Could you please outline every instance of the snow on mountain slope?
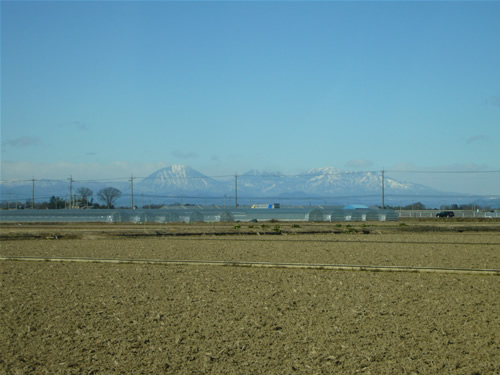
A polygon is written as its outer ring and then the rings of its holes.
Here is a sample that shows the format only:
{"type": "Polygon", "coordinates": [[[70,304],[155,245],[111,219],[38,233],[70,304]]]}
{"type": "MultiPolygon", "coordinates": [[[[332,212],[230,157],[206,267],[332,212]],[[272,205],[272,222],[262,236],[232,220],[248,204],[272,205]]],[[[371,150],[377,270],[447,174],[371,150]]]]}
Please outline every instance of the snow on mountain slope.
{"type": "MultiPolygon", "coordinates": [[[[243,197],[329,197],[377,195],[381,193],[382,185],[382,177],[380,172],[357,172],[345,171],[330,167],[312,169],[304,173],[296,175],[285,175],[279,172],[270,172],[251,170],[238,176],[238,196],[243,197]]],[[[134,193],[162,196],[185,195],[204,197],[222,197],[234,194],[235,182],[233,177],[223,180],[211,178],[187,166],[179,165],[171,165],[153,173],[149,176],[141,180],[136,180],[134,184],[134,193]]],[[[384,180],[385,194],[408,196],[413,195],[439,195],[443,193],[422,185],[398,181],[386,176],[384,180]]],[[[48,199],[51,195],[64,196],[68,194],[69,182],[65,181],[47,181],[39,180],[35,182],[36,199],[48,199]]],[[[30,180],[16,183],[2,182],[0,188],[2,199],[31,199],[32,185],[30,180]]],[[[124,195],[130,194],[131,190],[130,182],[117,181],[109,183],[87,181],[73,183],[73,194],[79,186],[90,187],[96,193],[102,186],[112,186],[120,189],[124,195]]]]}
{"type": "MultiPolygon", "coordinates": [[[[380,172],[354,172],[344,171],[331,167],[312,169],[302,174],[296,175],[285,175],[279,172],[270,172],[251,170],[238,176],[238,195],[243,196],[302,196],[306,195],[318,196],[362,195],[380,194],[382,186],[382,178],[380,172]]],[[[136,183],[135,188],[137,192],[162,195],[183,194],[187,193],[208,196],[221,196],[234,193],[234,179],[222,181],[209,177],[187,166],[179,165],[171,165],[155,172],[141,181],[136,183]]],[[[386,194],[403,194],[436,193],[436,191],[421,185],[400,182],[386,177],[384,181],[386,194]]]]}
{"type": "MultiPolygon", "coordinates": [[[[360,172],[342,171],[331,167],[326,168],[321,168],[313,169],[301,175],[305,190],[318,195],[355,195],[372,194],[381,192],[382,186],[382,177],[380,172],[360,172]]],[[[387,194],[406,194],[429,193],[436,193],[436,191],[421,185],[409,183],[402,183],[386,176],[384,179],[384,189],[387,194]]]]}
{"type": "Polygon", "coordinates": [[[162,194],[183,193],[199,193],[208,194],[219,190],[225,186],[217,181],[187,166],[179,165],[171,165],[153,173],[136,184],[137,190],[146,193],[162,194]]]}

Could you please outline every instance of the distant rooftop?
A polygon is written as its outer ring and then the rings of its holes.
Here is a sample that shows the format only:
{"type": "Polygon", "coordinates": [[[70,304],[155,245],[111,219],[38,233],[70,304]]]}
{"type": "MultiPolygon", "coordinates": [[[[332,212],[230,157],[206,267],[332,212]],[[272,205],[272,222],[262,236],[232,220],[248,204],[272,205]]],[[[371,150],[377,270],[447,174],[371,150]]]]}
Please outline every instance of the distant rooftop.
{"type": "Polygon", "coordinates": [[[348,205],[343,208],[345,209],[368,209],[369,207],[365,205],[359,204],[350,204],[352,205],[348,205]]]}

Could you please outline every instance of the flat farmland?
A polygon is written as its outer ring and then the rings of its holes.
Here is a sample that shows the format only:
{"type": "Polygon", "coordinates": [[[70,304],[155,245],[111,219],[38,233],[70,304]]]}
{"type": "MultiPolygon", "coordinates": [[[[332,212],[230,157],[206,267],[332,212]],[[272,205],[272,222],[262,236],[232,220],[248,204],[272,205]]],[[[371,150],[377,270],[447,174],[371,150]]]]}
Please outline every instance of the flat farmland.
{"type": "Polygon", "coordinates": [[[497,222],[414,222],[404,223],[353,223],[349,226],[332,223],[247,223],[184,225],[29,224],[1,224],[1,257],[35,257],[39,260],[2,260],[0,267],[0,374],[161,373],[198,374],[204,373],[309,374],[347,373],[490,374],[500,373],[500,279],[498,274],[439,272],[394,272],[348,271],[307,268],[309,264],[324,264],[483,269],[500,270],[500,227],[497,222]],[[214,261],[229,262],[233,265],[100,263],[98,259],[214,261]],[[276,264],[271,267],[240,267],[237,262],[261,262],[276,264]],[[282,263],[298,263],[302,268],[281,268],[282,263]],[[90,258],[91,262],[75,262],[74,258],[90,258]]]}

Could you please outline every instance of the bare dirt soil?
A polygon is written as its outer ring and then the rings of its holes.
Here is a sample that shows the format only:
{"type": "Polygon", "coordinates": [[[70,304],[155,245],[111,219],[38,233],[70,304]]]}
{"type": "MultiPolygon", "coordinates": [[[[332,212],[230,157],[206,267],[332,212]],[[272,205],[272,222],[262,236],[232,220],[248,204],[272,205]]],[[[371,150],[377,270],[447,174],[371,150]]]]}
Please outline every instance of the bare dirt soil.
{"type": "MultiPolygon", "coordinates": [[[[95,374],[119,373],[158,374],[246,373],[265,374],[357,374],[412,374],[500,374],[500,277],[471,274],[401,272],[372,272],[192,265],[120,264],[0,260],[0,374],[95,374]]],[[[455,222],[352,223],[350,227],[333,223],[248,223],[184,225],[34,224],[0,224],[0,256],[79,257],[102,259],[145,259],[377,265],[487,269],[500,269],[500,227],[497,222],[455,222]]]]}

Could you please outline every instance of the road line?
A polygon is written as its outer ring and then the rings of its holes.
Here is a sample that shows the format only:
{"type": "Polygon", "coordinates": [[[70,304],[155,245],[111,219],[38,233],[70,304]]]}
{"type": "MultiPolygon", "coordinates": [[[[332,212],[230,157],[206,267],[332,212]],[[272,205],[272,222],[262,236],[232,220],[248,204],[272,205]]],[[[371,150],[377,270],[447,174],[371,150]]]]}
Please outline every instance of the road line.
{"type": "Polygon", "coordinates": [[[0,261],[25,261],[48,262],[98,263],[127,264],[145,264],[168,265],[192,265],[215,266],[247,267],[270,268],[301,269],[335,270],[352,271],[391,272],[441,273],[454,274],[489,275],[500,276],[500,269],[484,269],[462,268],[436,267],[418,267],[396,266],[360,265],[336,264],[285,263],[261,262],[225,261],[191,260],[173,260],[151,259],[114,259],[92,258],[58,257],[39,257],[17,256],[0,256],[0,261]]]}

